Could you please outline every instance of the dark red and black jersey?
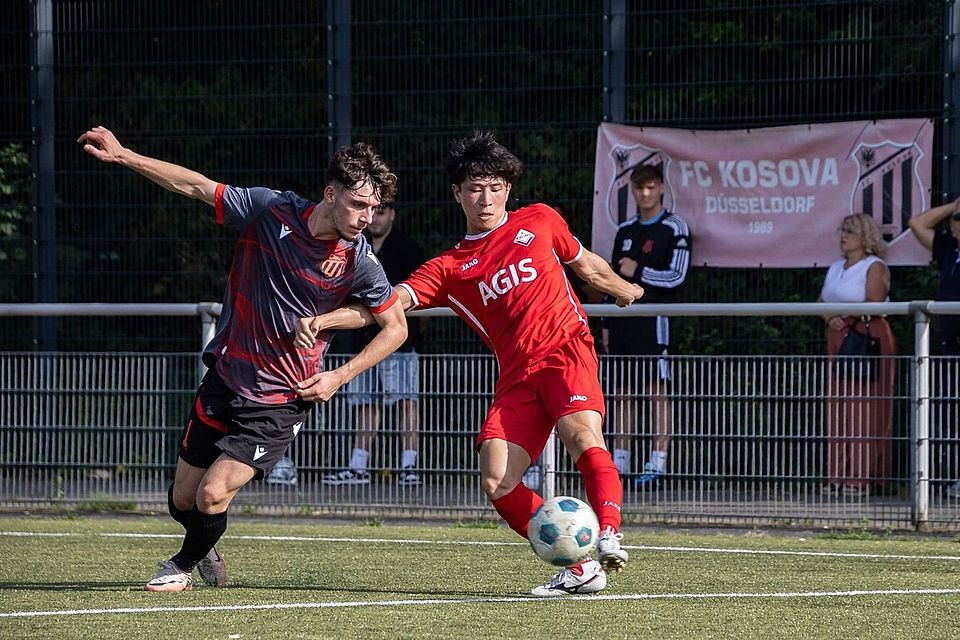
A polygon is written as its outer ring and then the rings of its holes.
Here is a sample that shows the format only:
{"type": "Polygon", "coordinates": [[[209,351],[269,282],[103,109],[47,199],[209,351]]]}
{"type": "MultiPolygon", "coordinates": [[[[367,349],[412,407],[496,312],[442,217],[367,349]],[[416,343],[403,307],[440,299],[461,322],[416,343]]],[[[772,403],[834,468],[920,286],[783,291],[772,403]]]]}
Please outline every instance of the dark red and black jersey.
{"type": "Polygon", "coordinates": [[[332,332],[322,332],[312,350],[298,349],[293,345],[295,323],[302,317],[316,316],[334,310],[353,297],[377,314],[389,307],[397,298],[380,264],[362,234],[354,241],[317,239],[309,232],[307,220],[317,205],[289,192],[279,192],[264,188],[240,188],[218,185],[214,206],[218,222],[240,230],[224,295],[222,312],[215,337],[205,350],[204,357],[209,367],[214,362],[223,381],[238,394],[258,402],[269,404],[285,403],[297,397],[294,390],[296,384],[320,371],[332,332]]]}

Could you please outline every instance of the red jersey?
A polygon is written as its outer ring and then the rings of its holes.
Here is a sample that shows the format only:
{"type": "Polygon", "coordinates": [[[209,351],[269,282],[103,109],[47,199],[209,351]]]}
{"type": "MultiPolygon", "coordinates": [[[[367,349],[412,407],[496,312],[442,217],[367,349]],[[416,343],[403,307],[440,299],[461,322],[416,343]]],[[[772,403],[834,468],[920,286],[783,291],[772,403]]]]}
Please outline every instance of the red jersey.
{"type": "Polygon", "coordinates": [[[572,339],[584,335],[590,340],[585,313],[575,295],[561,264],[576,261],[584,250],[560,214],[545,204],[534,204],[506,214],[503,223],[490,231],[475,235],[468,235],[454,247],[422,265],[402,284],[412,295],[415,305],[420,308],[448,306],[474,329],[496,355],[500,369],[499,386],[520,379],[539,361],[572,339]]]}

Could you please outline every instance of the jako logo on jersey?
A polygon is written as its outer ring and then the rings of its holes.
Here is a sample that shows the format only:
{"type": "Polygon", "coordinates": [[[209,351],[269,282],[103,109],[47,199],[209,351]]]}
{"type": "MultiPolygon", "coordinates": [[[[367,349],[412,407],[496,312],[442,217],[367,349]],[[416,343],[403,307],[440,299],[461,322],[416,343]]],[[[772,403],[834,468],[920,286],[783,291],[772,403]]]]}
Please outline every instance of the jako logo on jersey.
{"type": "Polygon", "coordinates": [[[293,232],[292,231],[285,223],[281,227],[279,234],[279,239],[282,239],[293,232]]]}
{"type": "Polygon", "coordinates": [[[630,251],[632,244],[633,240],[631,238],[627,238],[622,242],[621,252],[625,253],[630,251]]]}
{"type": "Polygon", "coordinates": [[[476,257],[474,259],[468,262],[461,265],[461,272],[465,271],[477,265],[479,261],[476,257]]]}
{"type": "Polygon", "coordinates": [[[513,242],[525,246],[529,246],[535,236],[533,233],[521,228],[518,232],[513,242]]]}
{"type": "Polygon", "coordinates": [[[253,457],[253,461],[255,461],[267,454],[267,448],[262,445],[257,445],[253,457]]]}
{"type": "Polygon", "coordinates": [[[569,402],[579,401],[584,402],[588,400],[587,396],[583,395],[573,395],[572,397],[571,395],[569,402]]]}
{"type": "Polygon", "coordinates": [[[531,282],[537,278],[538,273],[532,265],[533,258],[524,258],[518,262],[496,272],[488,283],[481,281],[478,285],[483,305],[487,306],[489,300],[496,300],[499,296],[508,293],[512,288],[521,284],[531,282]]]}
{"type": "Polygon", "coordinates": [[[602,506],[603,507],[611,507],[615,508],[618,512],[621,512],[621,505],[618,503],[609,500],[605,500],[602,506]]]}
{"type": "Polygon", "coordinates": [[[330,278],[335,278],[340,276],[344,273],[346,262],[345,257],[338,255],[331,255],[321,264],[320,269],[324,275],[330,278]]]}

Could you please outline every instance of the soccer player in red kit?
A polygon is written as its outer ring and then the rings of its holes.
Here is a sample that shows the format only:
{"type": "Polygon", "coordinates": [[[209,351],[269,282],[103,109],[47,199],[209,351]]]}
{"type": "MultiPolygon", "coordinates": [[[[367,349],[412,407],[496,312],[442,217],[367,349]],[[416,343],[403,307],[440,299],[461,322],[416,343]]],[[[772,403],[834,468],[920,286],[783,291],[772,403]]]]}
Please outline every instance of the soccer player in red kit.
{"type": "MultiPolygon", "coordinates": [[[[480,335],[497,357],[500,372],[494,399],[477,438],[483,487],[496,510],[517,533],[526,538],[529,517],[544,501],[520,481],[532,460],[536,460],[554,426],[582,476],[587,496],[602,526],[597,560],[586,558],[530,592],[535,595],[559,595],[596,592],[606,587],[606,571],[619,571],[629,559],[620,542],[622,483],[600,432],[605,408],[598,373],[598,361],[585,315],[562,268],[566,263],[589,285],[612,296],[621,307],[640,299],[644,289],[617,276],[603,258],[585,249],[571,233],[564,219],[546,204],[533,204],[508,213],[506,206],[512,185],[522,173],[522,162],[496,140],[491,132],[475,132],[472,136],[452,143],[446,161],[454,198],[463,207],[468,233],[455,247],[426,262],[396,289],[405,309],[448,306],[480,335]]],[[[354,304],[320,316],[300,320],[295,343],[308,348],[320,330],[360,327],[373,321],[370,312],[354,304]]]]}

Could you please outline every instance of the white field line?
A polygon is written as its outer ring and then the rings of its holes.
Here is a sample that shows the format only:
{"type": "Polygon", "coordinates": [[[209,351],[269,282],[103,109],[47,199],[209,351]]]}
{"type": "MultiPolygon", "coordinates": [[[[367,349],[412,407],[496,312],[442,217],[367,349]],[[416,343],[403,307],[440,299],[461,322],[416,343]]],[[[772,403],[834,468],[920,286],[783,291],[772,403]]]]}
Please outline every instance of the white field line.
{"type": "Polygon", "coordinates": [[[915,595],[960,595],[960,589],[884,589],[880,590],[861,590],[818,592],[725,593],[626,594],[622,595],[588,595],[563,597],[513,597],[397,600],[373,601],[320,602],[232,605],[96,609],[83,609],[52,611],[17,611],[0,613],[0,618],[17,618],[63,616],[121,614],[170,613],[228,611],[273,610],[410,606],[521,603],[576,600],[580,603],[594,601],[679,600],[787,598],[818,598],[915,595]]]}
{"type": "MultiPolygon", "coordinates": [[[[757,555],[772,555],[880,559],[960,561],[960,555],[915,555],[829,552],[785,550],[761,550],[741,548],[717,548],[635,545],[623,545],[629,550],[663,551],[685,553],[711,553],[757,555]]],[[[277,542],[285,541],[304,542],[356,543],[474,546],[528,546],[526,542],[433,540],[415,539],[361,538],[298,536],[239,535],[224,535],[223,539],[277,542]]],[[[134,538],[181,539],[183,534],[137,533],[100,533],[86,534],[69,532],[53,533],[13,531],[0,531],[0,536],[23,537],[73,537],[94,536],[110,538],[134,538]]]]}

